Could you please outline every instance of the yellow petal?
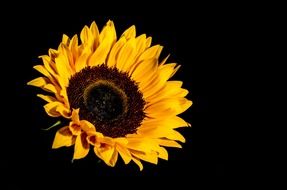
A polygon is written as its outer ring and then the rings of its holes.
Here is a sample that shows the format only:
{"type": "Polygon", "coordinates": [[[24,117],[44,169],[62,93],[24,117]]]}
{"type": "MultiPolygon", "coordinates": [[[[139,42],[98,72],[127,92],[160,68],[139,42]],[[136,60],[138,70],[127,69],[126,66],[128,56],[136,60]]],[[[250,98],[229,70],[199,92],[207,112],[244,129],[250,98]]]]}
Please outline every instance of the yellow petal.
{"type": "Polygon", "coordinates": [[[62,115],[56,110],[58,106],[63,106],[63,104],[59,102],[51,102],[47,104],[44,106],[44,108],[45,110],[48,115],[52,117],[58,117],[62,115]]]}
{"type": "Polygon", "coordinates": [[[53,142],[52,148],[54,149],[64,146],[71,146],[75,143],[75,139],[73,137],[72,133],[70,132],[68,127],[67,126],[62,128],[57,131],[53,142]]]}
{"type": "Polygon", "coordinates": [[[149,117],[156,118],[169,110],[175,114],[173,115],[177,115],[185,111],[192,105],[192,101],[188,100],[185,98],[166,98],[162,100],[151,105],[147,107],[146,107],[145,111],[149,117]]]}
{"type": "Polygon", "coordinates": [[[97,26],[95,22],[93,22],[89,29],[86,25],[83,29],[80,35],[80,36],[82,43],[83,47],[86,48],[90,49],[92,52],[98,47],[99,41],[99,34],[97,26]]]}
{"type": "Polygon", "coordinates": [[[112,40],[112,44],[113,43],[116,41],[117,37],[115,27],[113,21],[111,21],[109,20],[106,24],[102,31],[101,32],[99,38],[99,42],[102,43],[106,38],[107,40],[107,38],[112,40]]]}
{"type": "Polygon", "coordinates": [[[33,68],[45,76],[49,78],[50,76],[50,74],[49,73],[43,65],[37,65],[33,67],[33,68]]]}
{"type": "Polygon", "coordinates": [[[70,45],[69,44],[70,41],[68,36],[64,34],[62,38],[62,43],[66,45],[70,45]]]}
{"type": "Polygon", "coordinates": [[[125,146],[130,150],[134,150],[147,153],[151,153],[155,151],[159,148],[159,146],[157,142],[150,138],[128,138],[129,143],[125,146]]]}
{"type": "Polygon", "coordinates": [[[163,46],[160,46],[158,49],[158,50],[155,57],[158,58],[159,58],[161,53],[163,49],[163,46]]]}
{"type": "Polygon", "coordinates": [[[155,164],[159,163],[158,162],[158,156],[156,152],[146,153],[138,151],[131,150],[131,154],[135,157],[145,161],[148,162],[155,164]]]}
{"type": "Polygon", "coordinates": [[[75,60],[73,56],[72,52],[69,48],[69,47],[65,45],[61,45],[60,48],[61,46],[61,54],[63,54],[66,59],[67,63],[66,61],[67,66],[66,66],[68,70],[70,73],[70,75],[73,75],[75,73],[75,69],[74,60],[75,60]]]}
{"type": "Polygon", "coordinates": [[[144,122],[143,124],[137,131],[138,134],[144,137],[153,138],[165,138],[173,140],[178,140],[182,142],[185,142],[185,140],[183,136],[178,132],[174,130],[175,128],[189,126],[189,124],[179,117],[173,116],[175,117],[169,118],[167,118],[163,120],[157,120],[149,122],[144,122]]]}
{"type": "Polygon", "coordinates": [[[158,55],[157,57],[158,52],[161,48],[161,46],[160,45],[157,45],[153,46],[144,51],[141,56],[140,56],[138,61],[140,62],[140,61],[148,59],[152,59],[154,58],[158,59],[158,55]]]}
{"type": "Polygon", "coordinates": [[[66,88],[65,88],[60,91],[60,95],[62,100],[63,103],[64,101],[64,105],[69,109],[70,108],[67,94],[66,88]]]}
{"type": "Polygon", "coordinates": [[[165,160],[168,160],[168,153],[166,149],[162,147],[160,147],[157,149],[158,155],[158,157],[165,160]]]}
{"type": "Polygon", "coordinates": [[[116,40],[116,33],[113,22],[112,21],[108,21],[106,25],[103,29],[99,36],[99,40],[100,44],[99,45],[95,52],[93,53],[89,60],[88,65],[91,66],[97,66],[97,65],[105,63],[108,53],[109,53],[112,46],[116,40]]]}
{"type": "Polygon", "coordinates": [[[117,64],[117,68],[121,71],[127,71],[135,61],[136,55],[137,54],[136,49],[136,43],[135,38],[131,38],[121,49],[121,50],[118,55],[117,64]]]}
{"type": "Polygon", "coordinates": [[[51,58],[48,56],[40,56],[40,59],[41,57],[45,68],[50,74],[54,79],[57,79],[57,75],[55,71],[55,69],[52,65],[51,62],[51,58]]]}
{"type": "Polygon", "coordinates": [[[56,112],[57,112],[62,116],[66,118],[70,118],[71,114],[70,116],[70,110],[63,105],[60,105],[56,107],[56,112]]]}
{"type": "Polygon", "coordinates": [[[186,89],[181,89],[176,92],[175,91],[173,97],[184,97],[190,92],[186,89]]]}
{"type": "Polygon", "coordinates": [[[138,133],[143,136],[145,137],[154,138],[166,138],[172,140],[177,140],[183,142],[185,142],[185,138],[178,132],[172,129],[168,129],[161,126],[162,127],[147,128],[138,130],[138,133]]]}
{"type": "Polygon", "coordinates": [[[132,159],[139,167],[140,171],[144,170],[143,169],[143,166],[140,160],[136,158],[133,157],[132,159]]]}
{"type": "Polygon", "coordinates": [[[166,129],[173,129],[181,127],[186,127],[191,125],[185,121],[181,118],[177,116],[171,116],[173,117],[169,117],[162,119],[150,119],[146,121],[143,121],[142,126],[141,126],[137,129],[144,129],[158,127],[162,127],[166,129]]]}
{"type": "Polygon", "coordinates": [[[79,115],[79,109],[73,109],[72,114],[72,121],[77,124],[81,123],[80,122],[79,115]]]}
{"type": "Polygon", "coordinates": [[[48,70],[42,65],[37,65],[33,67],[33,68],[42,74],[46,77],[56,86],[57,86],[57,83],[54,76],[50,74],[48,70]]]}
{"type": "Polygon", "coordinates": [[[58,56],[58,51],[54,49],[50,48],[48,51],[49,53],[49,57],[50,55],[51,59],[53,59],[58,56]]]}
{"type": "Polygon", "coordinates": [[[160,63],[159,66],[161,66],[166,63],[167,59],[171,56],[169,55],[163,59],[160,63]]]}
{"type": "Polygon", "coordinates": [[[158,141],[159,145],[165,146],[168,147],[182,148],[182,146],[180,144],[173,140],[161,139],[156,140],[158,141]]]}
{"type": "Polygon", "coordinates": [[[76,71],[75,64],[77,63],[75,63],[79,56],[78,45],[78,36],[76,35],[74,35],[70,42],[69,47],[70,50],[74,61],[73,60],[73,65],[71,65],[72,69],[75,71],[76,71]]]}
{"type": "Polygon", "coordinates": [[[59,54],[55,59],[56,67],[57,69],[57,62],[59,62],[64,66],[67,71],[70,76],[72,71],[71,67],[71,63],[69,62],[73,62],[73,57],[68,47],[68,46],[65,45],[61,43],[59,46],[59,54]]]}
{"type": "Polygon", "coordinates": [[[35,86],[38,87],[42,87],[46,85],[48,81],[47,78],[43,77],[39,77],[27,83],[27,85],[35,86]]]}
{"type": "Polygon", "coordinates": [[[88,142],[86,140],[87,135],[84,133],[80,134],[82,135],[77,136],[75,143],[75,145],[73,159],[80,159],[85,157],[85,155],[86,157],[89,151],[89,147],[90,149],[88,142]]]}
{"type": "Polygon", "coordinates": [[[128,41],[130,38],[135,38],[136,36],[136,29],[135,25],[133,25],[125,31],[124,32],[121,37],[125,37],[128,41]]]}
{"type": "Polygon", "coordinates": [[[118,152],[114,147],[114,151],[112,156],[110,160],[110,166],[114,167],[117,161],[118,157],[118,152]]]}
{"type": "Polygon", "coordinates": [[[111,158],[112,158],[114,151],[114,147],[107,145],[102,146],[104,147],[100,147],[94,146],[94,151],[96,155],[104,161],[107,165],[111,165],[110,162],[111,158]]]}
{"type": "Polygon", "coordinates": [[[81,127],[78,125],[72,122],[70,122],[69,127],[69,129],[74,136],[78,136],[81,135],[82,131],[81,132],[81,127]]]}
{"type": "Polygon", "coordinates": [[[182,65],[177,65],[170,77],[170,78],[173,77],[174,74],[178,71],[181,66],[182,65]]]}
{"type": "Polygon", "coordinates": [[[63,78],[62,77],[58,77],[57,79],[60,86],[61,91],[60,89],[60,94],[62,97],[65,93],[67,86],[65,83],[63,78]]]}
{"type": "MultiPolygon", "coordinates": [[[[74,35],[70,42],[69,47],[73,56],[73,60],[77,60],[79,55],[78,54],[78,36],[76,35],[74,35]]],[[[74,66],[75,68],[75,65],[74,66]]]]}
{"type": "Polygon", "coordinates": [[[75,48],[78,48],[78,36],[76,35],[74,35],[70,41],[69,45],[69,49],[73,50],[71,49],[75,48]]]}
{"type": "Polygon", "coordinates": [[[98,138],[97,140],[101,143],[108,144],[106,145],[114,146],[115,144],[115,142],[113,138],[109,137],[104,137],[102,138],[98,138]]]}
{"type": "Polygon", "coordinates": [[[69,82],[69,78],[71,74],[70,69],[68,69],[68,64],[69,64],[67,59],[68,58],[61,54],[56,58],[55,59],[57,71],[60,76],[63,80],[65,87],[67,87],[69,82]]]}
{"type": "Polygon", "coordinates": [[[119,53],[121,49],[124,45],[126,43],[126,39],[124,38],[120,38],[119,41],[118,40],[112,48],[108,57],[108,59],[107,63],[108,67],[112,67],[112,66],[116,65],[117,61],[116,62],[119,53]]]}
{"type": "Polygon", "coordinates": [[[181,88],[182,84],[182,82],[180,81],[167,81],[167,82],[164,88],[155,93],[151,96],[147,97],[147,102],[152,102],[154,103],[163,99],[166,98],[170,97],[175,98],[180,98],[184,97],[189,93],[188,90],[184,89],[181,88]]]}
{"type": "Polygon", "coordinates": [[[123,160],[125,164],[127,164],[131,161],[132,157],[130,153],[124,146],[117,144],[116,149],[119,153],[123,160]]]}
{"type": "Polygon", "coordinates": [[[148,37],[146,40],[146,48],[150,47],[152,42],[152,37],[148,37]]]}
{"type": "Polygon", "coordinates": [[[37,94],[37,96],[44,100],[48,102],[53,102],[57,101],[54,97],[40,94],[37,94]]]}
{"type": "Polygon", "coordinates": [[[89,66],[96,66],[105,63],[105,61],[110,50],[112,43],[112,39],[109,35],[99,46],[96,50],[92,55],[89,60],[88,63],[89,66]]]}
{"type": "Polygon", "coordinates": [[[176,66],[178,65],[175,63],[170,63],[172,64],[167,64],[160,66],[159,70],[160,72],[161,78],[166,81],[172,77],[178,70],[180,67],[180,65],[176,66]]]}
{"type": "Polygon", "coordinates": [[[81,32],[80,35],[81,42],[84,44],[88,44],[89,38],[89,34],[90,30],[89,30],[88,26],[84,26],[84,27],[81,32]]]}
{"type": "Polygon", "coordinates": [[[46,84],[48,85],[44,85],[43,88],[45,90],[48,92],[55,93],[56,95],[57,91],[57,90],[55,86],[51,84],[46,84]]]}
{"type": "Polygon", "coordinates": [[[88,143],[94,145],[92,146],[97,146],[98,148],[102,145],[101,144],[98,139],[101,138],[103,138],[103,134],[98,132],[95,132],[95,129],[94,131],[90,131],[86,132],[86,131],[84,132],[88,135],[87,138],[86,137],[88,143]]]}
{"type": "Polygon", "coordinates": [[[124,145],[128,144],[128,142],[127,138],[123,137],[120,137],[116,138],[112,138],[114,141],[115,142],[118,144],[124,145]]]}
{"type": "Polygon", "coordinates": [[[177,88],[181,88],[183,84],[183,82],[181,81],[167,81],[167,84],[171,86],[172,87],[177,88]]]}
{"type": "Polygon", "coordinates": [[[96,22],[92,22],[91,27],[90,25],[90,30],[94,38],[93,50],[94,48],[95,50],[98,46],[99,42],[99,32],[96,22]]]}
{"type": "Polygon", "coordinates": [[[78,72],[87,66],[88,64],[87,62],[89,55],[90,54],[88,49],[85,49],[84,51],[77,60],[75,64],[76,73],[77,72],[78,72]]]}
{"type": "Polygon", "coordinates": [[[81,120],[80,123],[82,130],[86,132],[87,133],[93,133],[93,135],[95,131],[96,133],[95,126],[93,124],[86,120],[81,120]]]}
{"type": "Polygon", "coordinates": [[[146,87],[142,90],[144,90],[144,93],[143,94],[145,99],[149,99],[147,98],[149,97],[160,91],[162,89],[163,89],[166,83],[166,81],[161,78],[159,74],[155,75],[155,76],[153,80],[149,81],[146,82],[146,87]]]}
{"type": "Polygon", "coordinates": [[[134,139],[129,139],[130,144],[129,145],[130,150],[133,153],[139,152],[139,154],[137,157],[144,160],[152,163],[156,163],[157,161],[157,157],[167,160],[168,158],[168,154],[166,150],[162,147],[159,146],[159,139],[155,138],[157,139],[148,138],[150,139],[144,138],[132,138],[134,139]],[[147,157],[141,154],[145,154],[150,156],[147,157]],[[152,159],[148,161],[147,159],[152,159]]]}
{"type": "Polygon", "coordinates": [[[146,48],[146,36],[147,35],[143,34],[141,35],[136,38],[136,51],[139,56],[146,48]]]}
{"type": "Polygon", "coordinates": [[[129,141],[127,145],[127,148],[140,151],[149,150],[150,150],[150,140],[145,138],[128,138],[128,142],[129,141]]]}
{"type": "Polygon", "coordinates": [[[87,142],[92,145],[95,146],[96,142],[97,144],[96,140],[96,136],[92,134],[89,134],[87,137],[87,142]]]}
{"type": "Polygon", "coordinates": [[[132,74],[132,79],[133,79],[138,82],[139,82],[140,89],[143,89],[147,85],[146,81],[148,81],[152,79],[155,75],[157,71],[158,65],[157,60],[155,59],[150,59],[145,61],[144,61],[137,66],[132,74]]]}

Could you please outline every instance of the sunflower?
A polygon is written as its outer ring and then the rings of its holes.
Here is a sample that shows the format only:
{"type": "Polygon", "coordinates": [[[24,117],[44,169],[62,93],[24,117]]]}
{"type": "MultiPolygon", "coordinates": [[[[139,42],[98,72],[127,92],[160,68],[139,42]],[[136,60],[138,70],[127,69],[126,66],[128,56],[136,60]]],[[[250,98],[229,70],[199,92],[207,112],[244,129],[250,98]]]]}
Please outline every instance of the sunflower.
{"type": "Polygon", "coordinates": [[[44,63],[33,67],[39,72],[44,75],[29,82],[28,85],[39,87],[51,94],[47,95],[41,94],[36,95],[47,102],[44,106],[46,113],[52,117],[62,117],[67,119],[67,125],[62,127],[56,132],[52,147],[54,149],[62,147],[74,146],[74,152],[73,159],[79,159],[84,158],[92,148],[94,153],[109,166],[115,166],[119,154],[125,164],[135,162],[142,171],[143,167],[141,160],[156,164],[158,163],[158,158],[168,160],[168,151],[163,147],[174,147],[181,148],[181,145],[176,141],[185,142],[185,139],[175,128],[191,126],[177,115],[185,111],[192,105],[192,101],[185,98],[189,91],[182,88],[182,81],[168,81],[176,72],[180,66],[175,63],[166,63],[169,56],[159,62],[159,57],[163,47],[159,45],[151,46],[152,38],[145,35],[136,36],[136,29],[133,25],[125,31],[118,40],[113,21],[108,21],[100,33],[95,22],[83,28],[80,34],[80,43],[76,34],[71,39],[64,34],[62,40],[57,50],[49,49],[48,55],[39,56],[44,63]]]}

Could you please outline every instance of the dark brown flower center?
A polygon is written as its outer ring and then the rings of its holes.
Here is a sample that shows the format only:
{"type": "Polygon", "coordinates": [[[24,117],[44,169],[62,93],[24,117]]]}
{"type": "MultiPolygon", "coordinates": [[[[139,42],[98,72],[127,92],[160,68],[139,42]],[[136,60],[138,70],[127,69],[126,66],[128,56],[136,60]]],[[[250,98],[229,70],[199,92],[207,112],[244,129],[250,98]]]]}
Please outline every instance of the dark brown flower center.
{"type": "Polygon", "coordinates": [[[81,120],[87,120],[95,125],[97,131],[102,132],[105,136],[116,137],[124,137],[125,135],[135,133],[137,128],[141,125],[141,123],[145,116],[144,109],[145,102],[143,99],[142,93],[139,91],[138,86],[130,77],[127,73],[121,72],[115,68],[109,68],[104,65],[93,67],[87,67],[82,70],[71,77],[67,91],[69,101],[72,109],[80,108],[79,116],[81,120]]]}
{"type": "Polygon", "coordinates": [[[127,97],[125,93],[120,89],[116,87],[113,83],[106,81],[105,81],[100,80],[94,83],[93,83],[85,89],[84,94],[84,103],[86,107],[94,116],[96,118],[100,121],[109,121],[118,119],[119,117],[124,115],[127,111],[127,97]]]}

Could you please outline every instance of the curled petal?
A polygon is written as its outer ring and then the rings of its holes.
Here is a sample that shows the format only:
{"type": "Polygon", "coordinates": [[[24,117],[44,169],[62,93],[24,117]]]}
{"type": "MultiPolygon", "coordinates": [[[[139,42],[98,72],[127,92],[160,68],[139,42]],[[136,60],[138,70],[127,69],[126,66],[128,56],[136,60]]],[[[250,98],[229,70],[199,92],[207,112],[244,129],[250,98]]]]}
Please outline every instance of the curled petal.
{"type": "Polygon", "coordinates": [[[68,127],[68,126],[62,128],[57,131],[53,142],[52,148],[54,149],[59,148],[65,146],[71,146],[75,143],[75,139],[68,127]]]}
{"type": "Polygon", "coordinates": [[[86,133],[82,133],[81,135],[77,136],[75,143],[74,152],[73,160],[74,159],[80,159],[86,157],[86,156],[88,153],[90,148],[89,144],[86,139],[87,136],[86,133]]]}

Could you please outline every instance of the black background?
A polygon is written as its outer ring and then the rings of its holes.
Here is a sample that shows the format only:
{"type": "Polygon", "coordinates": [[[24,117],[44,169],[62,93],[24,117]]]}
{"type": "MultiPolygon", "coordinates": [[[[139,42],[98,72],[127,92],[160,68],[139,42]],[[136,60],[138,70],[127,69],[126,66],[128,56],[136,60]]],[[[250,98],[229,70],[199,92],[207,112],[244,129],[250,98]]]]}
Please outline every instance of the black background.
{"type": "Polygon", "coordinates": [[[11,19],[4,21],[6,32],[2,37],[5,44],[5,58],[2,63],[4,67],[2,71],[3,107],[4,111],[1,117],[6,120],[2,124],[3,129],[1,141],[1,171],[13,171],[13,176],[24,176],[28,171],[40,177],[54,176],[109,177],[181,177],[210,177],[221,180],[226,175],[225,166],[224,146],[225,136],[222,123],[218,121],[217,116],[224,114],[220,108],[216,108],[214,103],[221,92],[218,78],[223,73],[221,70],[227,59],[220,56],[228,51],[226,45],[228,39],[233,37],[228,35],[230,20],[223,19],[222,15],[218,12],[210,9],[193,10],[184,15],[180,15],[170,12],[166,14],[158,14],[142,16],[103,16],[96,14],[58,14],[52,10],[49,15],[40,11],[28,16],[24,14],[16,19],[11,19]],[[192,124],[192,128],[186,128],[178,130],[185,136],[186,141],[182,149],[168,148],[169,154],[169,161],[159,160],[158,166],[143,162],[145,168],[141,173],[134,163],[125,166],[120,157],[114,169],[107,166],[102,162],[98,163],[92,151],[86,158],[71,163],[73,148],[63,148],[52,151],[51,147],[56,129],[47,132],[40,129],[51,125],[58,120],[47,116],[43,108],[44,102],[35,96],[42,90],[25,85],[29,81],[41,75],[31,68],[42,61],[36,57],[47,53],[49,48],[56,49],[62,38],[62,34],[66,34],[70,37],[75,34],[79,34],[84,25],[89,25],[95,20],[100,30],[109,19],[114,21],[118,36],[131,25],[136,25],[137,35],[144,33],[153,37],[153,44],[159,44],[164,45],[163,56],[171,54],[169,61],[178,63],[182,65],[179,71],[172,79],[184,81],[183,87],[191,91],[187,97],[193,101],[192,107],[181,116],[192,124]]]}

